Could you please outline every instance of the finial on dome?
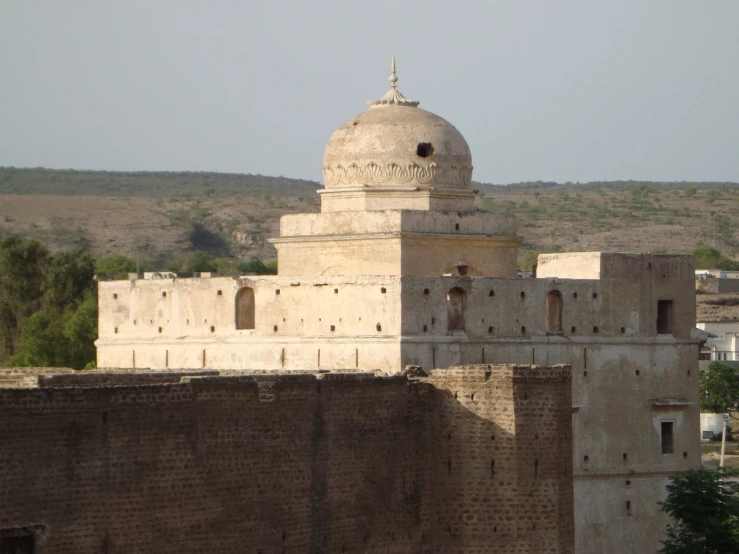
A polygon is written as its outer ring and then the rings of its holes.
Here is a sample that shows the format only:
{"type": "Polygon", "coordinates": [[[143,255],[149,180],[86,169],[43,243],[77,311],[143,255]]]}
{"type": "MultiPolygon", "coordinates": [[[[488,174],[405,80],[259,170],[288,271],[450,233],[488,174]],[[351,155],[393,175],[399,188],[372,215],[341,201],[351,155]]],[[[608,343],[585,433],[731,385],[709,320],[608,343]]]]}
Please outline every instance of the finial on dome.
{"type": "Polygon", "coordinates": [[[371,107],[375,107],[394,104],[397,105],[413,107],[417,107],[420,102],[405,98],[397,89],[397,77],[395,57],[393,54],[391,64],[391,74],[389,78],[390,85],[390,89],[380,100],[370,101],[368,103],[371,107]]]}

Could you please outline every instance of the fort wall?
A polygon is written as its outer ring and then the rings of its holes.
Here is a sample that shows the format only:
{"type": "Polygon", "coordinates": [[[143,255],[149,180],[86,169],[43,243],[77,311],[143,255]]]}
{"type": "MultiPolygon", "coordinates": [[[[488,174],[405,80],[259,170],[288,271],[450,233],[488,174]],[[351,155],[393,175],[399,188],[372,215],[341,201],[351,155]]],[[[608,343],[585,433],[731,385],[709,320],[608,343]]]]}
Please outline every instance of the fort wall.
{"type": "Polygon", "coordinates": [[[485,366],[455,368],[421,379],[353,374],[284,374],[228,376],[196,376],[173,373],[182,382],[127,386],[124,372],[106,382],[98,372],[72,386],[0,390],[0,440],[3,472],[0,476],[0,533],[31,533],[44,553],[229,552],[268,552],[527,553],[571,553],[573,543],[569,367],[485,366]]]}

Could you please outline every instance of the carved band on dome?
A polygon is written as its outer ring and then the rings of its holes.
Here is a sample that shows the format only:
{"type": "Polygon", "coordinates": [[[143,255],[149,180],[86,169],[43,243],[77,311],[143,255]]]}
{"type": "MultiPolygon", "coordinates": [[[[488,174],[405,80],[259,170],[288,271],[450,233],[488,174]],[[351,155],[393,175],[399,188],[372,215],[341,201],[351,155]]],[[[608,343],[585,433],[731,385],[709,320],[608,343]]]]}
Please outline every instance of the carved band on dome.
{"type": "Polygon", "coordinates": [[[340,164],[323,167],[325,186],[331,186],[350,185],[354,184],[365,185],[383,185],[391,182],[405,184],[412,182],[422,185],[428,185],[432,184],[463,187],[471,183],[472,170],[471,166],[439,168],[436,164],[432,163],[425,167],[414,163],[403,165],[392,163],[383,166],[370,162],[362,166],[356,163],[352,163],[347,166],[340,164]]]}

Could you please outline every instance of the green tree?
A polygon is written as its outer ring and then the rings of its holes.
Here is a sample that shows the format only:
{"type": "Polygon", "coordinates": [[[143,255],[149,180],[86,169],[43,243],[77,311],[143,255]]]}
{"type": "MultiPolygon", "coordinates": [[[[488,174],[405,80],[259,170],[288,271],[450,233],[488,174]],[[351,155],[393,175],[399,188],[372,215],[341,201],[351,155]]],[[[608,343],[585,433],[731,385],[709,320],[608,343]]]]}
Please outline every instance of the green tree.
{"type": "Polygon", "coordinates": [[[67,342],[67,356],[64,364],[75,369],[85,369],[95,366],[96,352],[94,343],[98,335],[98,305],[96,291],[91,291],[86,294],[84,299],[75,310],[66,314],[63,319],[63,334],[67,342]]]}
{"type": "Polygon", "coordinates": [[[699,382],[701,396],[700,407],[702,411],[709,411],[715,413],[725,413],[735,409],[739,400],[739,379],[736,375],[733,367],[715,362],[709,365],[709,371],[700,371],[699,382]]]}
{"type": "Polygon", "coordinates": [[[185,272],[209,272],[216,271],[217,267],[212,258],[211,258],[206,254],[202,252],[193,252],[188,258],[185,265],[185,272]]]}
{"type": "Polygon", "coordinates": [[[52,257],[45,273],[43,287],[43,307],[52,312],[62,312],[75,309],[78,304],[82,301],[85,294],[95,288],[95,282],[93,278],[95,270],[94,260],[90,254],[79,249],[75,249],[59,253],[52,257]]]}
{"type": "Polygon", "coordinates": [[[65,366],[67,344],[63,334],[60,317],[49,314],[43,311],[38,311],[26,319],[21,326],[21,332],[16,351],[9,361],[10,367],[52,367],[65,366]]]}
{"type": "Polygon", "coordinates": [[[93,366],[96,356],[94,342],[97,337],[97,296],[89,291],[75,309],[62,312],[39,310],[23,322],[16,352],[9,360],[9,366],[28,367],[70,367],[74,369],[82,369],[93,366]]]}
{"type": "Polygon", "coordinates": [[[667,486],[667,499],[661,504],[662,511],[670,515],[675,522],[667,527],[667,537],[662,543],[660,554],[736,554],[739,550],[739,483],[724,479],[738,475],[736,471],[723,469],[719,471],[693,470],[674,475],[667,486]]]}
{"type": "Polygon", "coordinates": [[[236,268],[240,273],[245,274],[268,275],[272,275],[277,274],[277,262],[271,262],[266,264],[256,257],[252,257],[249,261],[236,263],[236,268]]]}
{"type": "Polygon", "coordinates": [[[192,223],[190,232],[188,237],[193,249],[197,251],[205,251],[213,253],[224,253],[228,252],[228,245],[225,239],[218,234],[208,229],[202,223],[192,223]]]}
{"type": "Polygon", "coordinates": [[[126,279],[129,273],[136,272],[137,268],[136,261],[123,255],[111,254],[98,259],[95,263],[95,271],[98,276],[103,277],[108,277],[118,279],[126,279]]]}
{"type": "Polygon", "coordinates": [[[726,257],[718,250],[700,242],[691,253],[694,257],[696,269],[711,269],[734,270],[739,270],[739,264],[726,257]]]}
{"type": "Polygon", "coordinates": [[[46,268],[49,262],[49,252],[36,241],[23,241],[17,238],[11,238],[0,241],[0,362],[14,353],[20,336],[20,329],[24,320],[35,312],[40,307],[46,268]]]}

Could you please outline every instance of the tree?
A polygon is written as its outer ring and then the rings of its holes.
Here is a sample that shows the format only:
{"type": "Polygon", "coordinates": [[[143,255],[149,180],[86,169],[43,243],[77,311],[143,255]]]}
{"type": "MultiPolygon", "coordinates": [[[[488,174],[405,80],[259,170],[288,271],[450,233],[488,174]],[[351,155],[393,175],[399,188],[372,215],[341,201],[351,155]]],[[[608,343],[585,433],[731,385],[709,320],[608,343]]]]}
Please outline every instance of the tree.
{"type": "Polygon", "coordinates": [[[256,257],[252,257],[249,261],[236,263],[236,268],[240,273],[245,274],[268,275],[272,275],[277,274],[277,266],[276,262],[270,262],[266,264],[256,257]]]}
{"type": "Polygon", "coordinates": [[[79,249],[75,249],[59,253],[52,257],[45,272],[43,286],[43,307],[50,311],[59,312],[75,308],[82,301],[85,294],[95,288],[95,282],[93,278],[95,270],[94,260],[90,254],[79,249]]]}
{"type": "Polygon", "coordinates": [[[725,413],[735,409],[739,400],[739,380],[736,375],[733,367],[715,362],[709,365],[709,371],[700,371],[699,382],[701,397],[700,408],[704,411],[709,411],[715,413],[725,413]]]}
{"type": "Polygon", "coordinates": [[[97,335],[97,304],[93,257],[79,249],[62,252],[52,256],[38,242],[15,239],[0,241],[0,363],[13,366],[66,366],[81,369],[95,359],[94,341],[97,335]]]}
{"type": "Polygon", "coordinates": [[[12,367],[55,367],[67,365],[63,362],[67,356],[65,352],[67,345],[63,335],[60,319],[43,311],[38,311],[26,319],[21,326],[21,332],[15,353],[10,359],[8,364],[12,367]]]}
{"type": "Polygon", "coordinates": [[[10,238],[0,241],[0,338],[0,361],[14,353],[20,336],[20,329],[24,320],[35,312],[40,307],[45,273],[49,260],[48,251],[36,241],[23,241],[17,238],[10,238]]]}
{"type": "Polygon", "coordinates": [[[97,337],[97,296],[89,290],[83,299],[75,309],[63,312],[39,310],[23,322],[16,352],[9,360],[9,365],[21,367],[70,367],[74,369],[83,369],[93,366],[96,356],[94,342],[97,337]]]}
{"type": "Polygon", "coordinates": [[[65,315],[63,319],[63,334],[68,344],[67,357],[64,364],[75,369],[85,369],[95,366],[96,352],[94,342],[98,336],[98,306],[96,290],[86,293],[84,300],[77,306],[76,310],[65,315]]]}
{"type": "Polygon", "coordinates": [[[103,277],[109,277],[119,279],[126,279],[129,273],[136,272],[137,268],[136,261],[123,255],[117,255],[111,254],[98,259],[95,263],[95,271],[98,276],[103,277]]]}
{"type": "Polygon", "coordinates": [[[698,243],[697,247],[690,253],[694,256],[696,269],[708,269],[739,270],[739,263],[735,262],[725,256],[718,250],[702,243],[698,243]]]}
{"type": "Polygon", "coordinates": [[[201,223],[192,223],[190,232],[188,237],[193,249],[197,251],[205,251],[213,253],[224,253],[228,252],[228,245],[225,239],[218,234],[208,229],[201,223]]]}
{"type": "Polygon", "coordinates": [[[217,267],[212,259],[206,254],[202,252],[194,252],[189,256],[185,267],[187,272],[209,272],[216,271],[217,267]]]}
{"type": "Polygon", "coordinates": [[[726,480],[725,477],[734,477],[738,475],[735,470],[722,469],[718,471],[700,470],[692,470],[674,475],[667,486],[667,497],[660,508],[674,519],[674,523],[667,526],[667,538],[662,542],[661,554],[736,554],[739,550],[739,483],[726,480]]]}

